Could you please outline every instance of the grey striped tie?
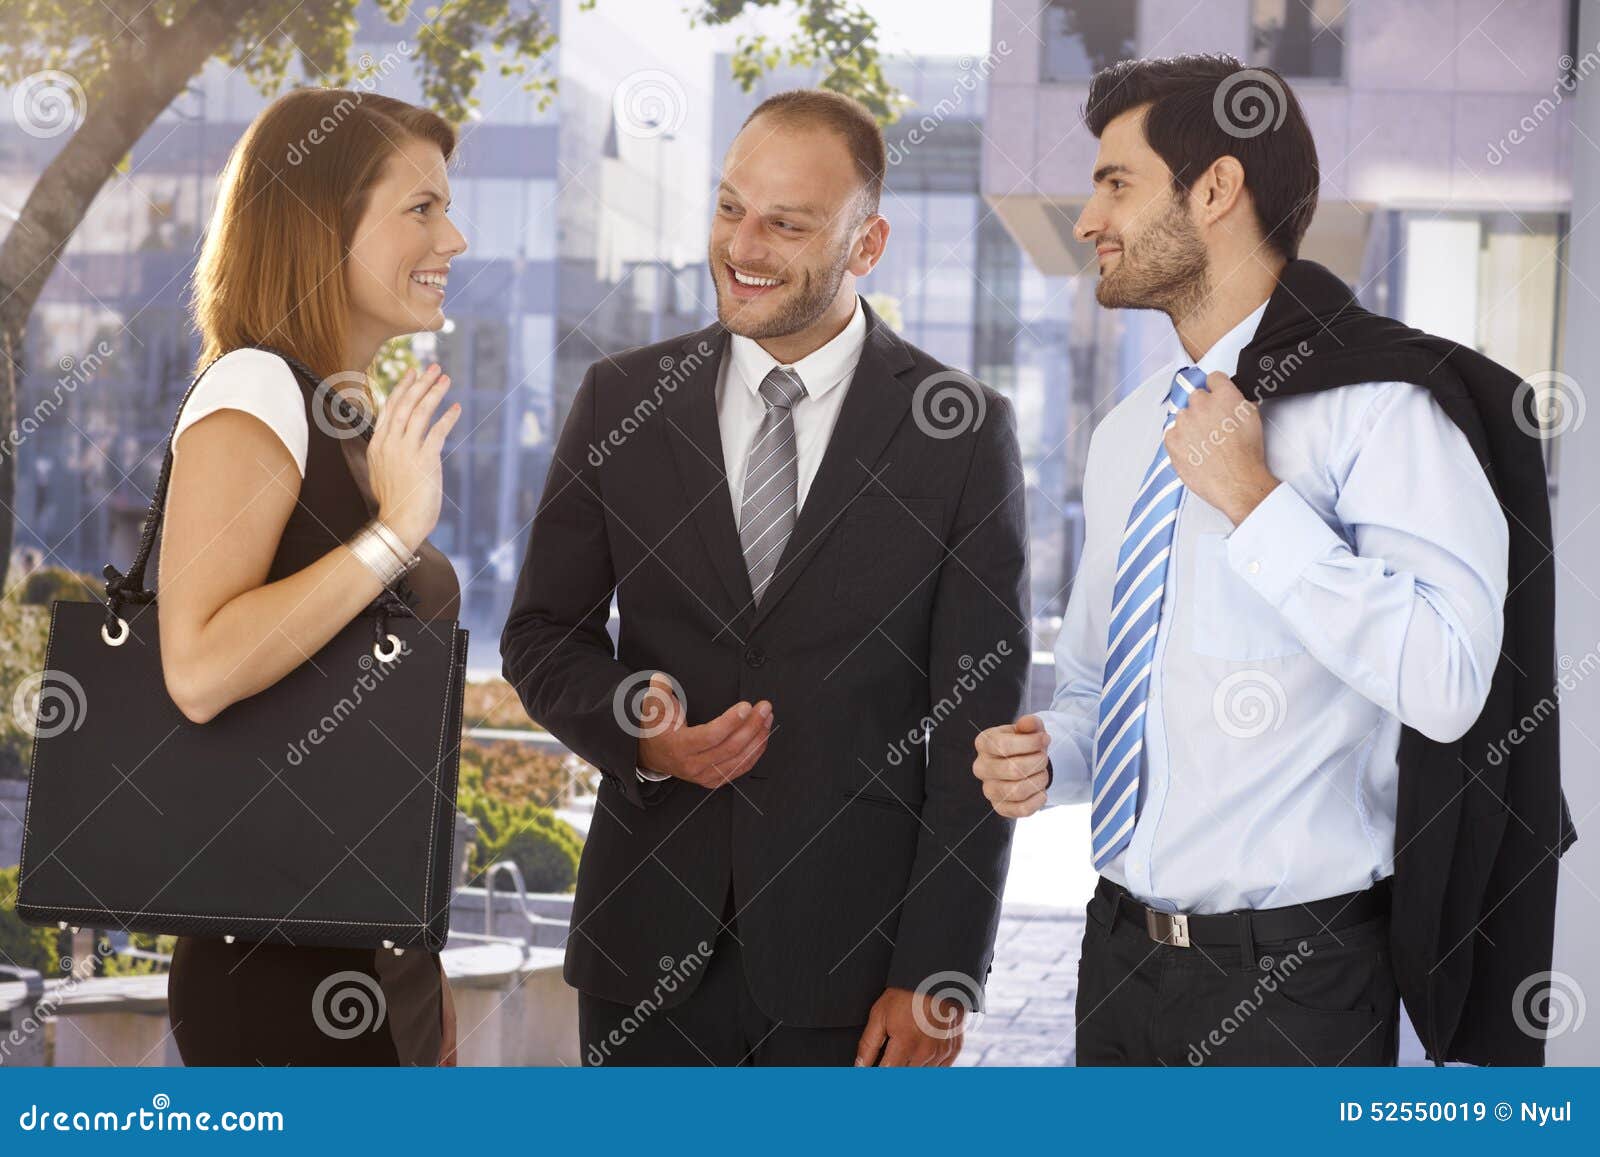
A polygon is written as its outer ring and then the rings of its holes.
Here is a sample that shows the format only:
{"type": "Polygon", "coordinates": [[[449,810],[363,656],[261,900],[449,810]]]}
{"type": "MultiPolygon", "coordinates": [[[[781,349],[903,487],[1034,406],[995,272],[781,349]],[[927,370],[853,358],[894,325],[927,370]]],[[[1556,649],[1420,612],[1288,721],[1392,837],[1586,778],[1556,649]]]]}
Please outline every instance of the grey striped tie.
{"type": "Polygon", "coordinates": [[[794,370],[774,366],[758,388],[767,408],[747,456],[740,516],[740,539],[755,601],[758,605],[774,574],[796,519],[798,481],[796,447],[792,407],[807,394],[803,383],[794,370]]]}

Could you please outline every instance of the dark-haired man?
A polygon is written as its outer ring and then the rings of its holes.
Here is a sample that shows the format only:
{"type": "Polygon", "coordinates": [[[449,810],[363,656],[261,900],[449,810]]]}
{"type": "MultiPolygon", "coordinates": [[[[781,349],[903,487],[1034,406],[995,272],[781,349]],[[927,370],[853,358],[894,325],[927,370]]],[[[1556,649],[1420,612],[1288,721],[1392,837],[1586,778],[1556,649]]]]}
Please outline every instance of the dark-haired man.
{"type": "Polygon", "coordinates": [[[1513,1024],[1512,985],[1549,959],[1559,796],[1553,750],[1506,774],[1483,742],[1513,719],[1513,679],[1528,671],[1527,691],[1549,690],[1552,616],[1534,592],[1551,589],[1531,528],[1549,525],[1537,441],[1511,428],[1514,376],[1477,355],[1363,311],[1337,277],[1296,255],[1318,200],[1317,152],[1299,105],[1282,78],[1225,56],[1122,62],[1093,78],[1085,118],[1101,145],[1076,236],[1096,247],[1101,305],[1165,311],[1184,354],[1121,402],[1095,430],[1085,469],[1086,547],[1056,647],[1057,689],[1050,709],[981,734],[974,769],[1001,815],[1025,816],[1050,803],[1090,802],[1091,856],[1101,878],[1089,906],[1076,1006],[1079,1064],[1395,1064],[1400,992],[1431,1056],[1526,1064],[1538,1047],[1513,1024]],[[1517,604],[1522,664],[1500,662],[1508,588],[1532,578],[1517,604]],[[1509,946],[1472,945],[1487,919],[1508,919],[1509,946]],[[1243,85],[1265,121],[1232,123],[1243,85]],[[1481,457],[1504,487],[1498,500],[1481,457]],[[1514,536],[1500,502],[1519,517],[1514,536]]]}
{"type": "Polygon", "coordinates": [[[886,156],[878,125],[856,101],[804,89],[769,98],[748,119],[725,156],[708,250],[720,320],[706,330],[597,361],[578,390],[548,478],[502,644],[506,673],[531,714],[604,776],[579,873],[565,975],[580,990],[579,1028],[585,1064],[950,1064],[961,1044],[962,1010],[977,1001],[989,967],[1012,825],[993,812],[969,771],[970,743],[981,725],[1019,710],[1028,662],[1025,528],[1020,458],[1008,403],[898,338],[857,296],[857,283],[882,256],[890,228],[878,210],[886,156]],[[613,591],[621,617],[615,651],[606,627],[613,591]],[[956,400],[967,418],[953,427],[937,419],[956,400]]]}

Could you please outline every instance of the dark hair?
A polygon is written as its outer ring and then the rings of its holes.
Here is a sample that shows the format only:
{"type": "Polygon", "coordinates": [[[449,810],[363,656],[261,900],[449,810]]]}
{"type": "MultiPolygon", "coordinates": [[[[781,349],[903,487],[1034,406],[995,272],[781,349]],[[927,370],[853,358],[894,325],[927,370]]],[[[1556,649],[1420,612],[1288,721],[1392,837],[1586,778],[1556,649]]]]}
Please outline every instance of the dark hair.
{"type": "Polygon", "coordinates": [[[1315,144],[1299,103],[1283,77],[1269,68],[1246,68],[1236,57],[1220,54],[1191,54],[1167,58],[1123,61],[1097,72],[1090,83],[1082,119],[1097,139],[1112,119],[1139,106],[1149,105],[1143,125],[1145,139],[1171,170],[1175,192],[1187,194],[1196,180],[1219,157],[1230,154],[1240,162],[1266,244],[1286,259],[1294,259],[1316,209],[1320,176],[1315,144]]]}
{"type": "Polygon", "coordinates": [[[741,130],[759,116],[765,116],[780,124],[821,126],[840,135],[845,140],[863,187],[865,216],[878,212],[886,171],[886,148],[881,129],[870,111],[860,102],[846,95],[825,89],[795,89],[778,93],[763,100],[742,123],[741,130]]]}

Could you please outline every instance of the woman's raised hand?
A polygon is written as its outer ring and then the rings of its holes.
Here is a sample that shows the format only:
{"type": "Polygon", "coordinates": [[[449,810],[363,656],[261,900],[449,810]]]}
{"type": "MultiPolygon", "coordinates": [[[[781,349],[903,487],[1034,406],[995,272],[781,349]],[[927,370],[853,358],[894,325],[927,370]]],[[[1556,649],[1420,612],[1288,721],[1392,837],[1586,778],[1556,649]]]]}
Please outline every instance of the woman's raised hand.
{"type": "Polygon", "coordinates": [[[406,372],[382,405],[366,452],[371,486],[379,507],[378,517],[415,551],[436,526],[442,506],[442,445],[461,414],[461,404],[455,403],[436,421],[429,422],[452,381],[435,363],[420,373],[414,368],[406,372]]]}

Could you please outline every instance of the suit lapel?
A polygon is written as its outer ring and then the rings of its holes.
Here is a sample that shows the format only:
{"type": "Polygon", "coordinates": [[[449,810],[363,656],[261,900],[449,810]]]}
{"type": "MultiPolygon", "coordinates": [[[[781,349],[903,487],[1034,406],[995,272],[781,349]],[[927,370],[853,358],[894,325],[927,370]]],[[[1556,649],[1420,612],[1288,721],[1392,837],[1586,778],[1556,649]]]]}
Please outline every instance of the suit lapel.
{"type": "MultiPolygon", "coordinates": [[[[915,363],[905,345],[863,301],[867,327],[863,350],[826,449],[777,568],[756,611],[752,628],[760,623],[780,601],[813,558],[850,501],[869,484],[871,470],[911,406],[912,389],[897,376],[915,363]]],[[[746,573],[745,601],[751,597],[746,573]]],[[[733,536],[736,553],[738,546],[736,530],[733,536]]]]}
{"type": "Polygon", "coordinates": [[[666,433],[683,484],[685,503],[715,569],[740,619],[748,612],[752,602],[752,591],[739,540],[725,470],[715,393],[720,364],[728,349],[728,333],[720,324],[715,324],[687,337],[681,348],[695,362],[661,412],[668,421],[666,433]],[[707,347],[715,351],[708,356],[699,352],[707,347]]]}

